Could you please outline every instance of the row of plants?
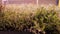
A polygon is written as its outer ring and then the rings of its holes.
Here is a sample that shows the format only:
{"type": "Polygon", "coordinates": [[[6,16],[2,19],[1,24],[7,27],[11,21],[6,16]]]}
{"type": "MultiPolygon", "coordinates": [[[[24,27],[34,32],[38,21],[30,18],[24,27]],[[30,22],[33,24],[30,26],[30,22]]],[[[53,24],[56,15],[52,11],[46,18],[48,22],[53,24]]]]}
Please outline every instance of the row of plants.
{"type": "Polygon", "coordinates": [[[29,11],[27,7],[24,7],[27,9],[22,10],[24,9],[19,9],[19,11],[16,7],[14,10],[11,6],[9,9],[8,6],[6,10],[6,6],[4,10],[4,7],[1,11],[0,9],[0,31],[19,31],[19,32],[23,31],[27,31],[31,32],[35,34],[60,34],[60,23],[59,14],[59,10],[56,10],[56,7],[52,7],[54,6],[46,8],[44,7],[38,7],[34,10],[31,10],[34,8],[29,7],[31,8],[29,11]]]}

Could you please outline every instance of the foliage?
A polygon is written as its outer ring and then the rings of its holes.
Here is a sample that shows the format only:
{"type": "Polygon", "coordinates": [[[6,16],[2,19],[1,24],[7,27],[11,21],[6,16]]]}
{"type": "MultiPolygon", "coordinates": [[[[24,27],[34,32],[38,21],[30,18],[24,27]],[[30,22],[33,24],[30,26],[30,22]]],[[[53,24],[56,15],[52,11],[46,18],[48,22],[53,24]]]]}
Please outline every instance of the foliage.
{"type": "Polygon", "coordinates": [[[46,32],[46,34],[59,34],[60,33],[60,20],[58,15],[59,15],[58,12],[59,10],[54,9],[57,7],[52,7],[52,8],[51,7],[45,8],[45,7],[40,7],[40,6],[36,8],[33,7],[32,8],[27,6],[27,7],[24,6],[24,7],[21,8],[21,7],[18,8],[17,7],[10,7],[8,8],[8,7],[5,7],[5,9],[3,10],[2,14],[3,16],[2,17],[0,12],[0,30],[3,30],[3,31],[29,31],[29,32],[32,32],[34,33],[37,34],[42,31],[42,32],[46,32]],[[23,10],[22,8],[24,8],[23,10]],[[53,8],[53,9],[52,9],[53,8]],[[33,10],[32,10],[33,9],[33,10]],[[53,32],[52,32],[53,31],[53,32]]]}

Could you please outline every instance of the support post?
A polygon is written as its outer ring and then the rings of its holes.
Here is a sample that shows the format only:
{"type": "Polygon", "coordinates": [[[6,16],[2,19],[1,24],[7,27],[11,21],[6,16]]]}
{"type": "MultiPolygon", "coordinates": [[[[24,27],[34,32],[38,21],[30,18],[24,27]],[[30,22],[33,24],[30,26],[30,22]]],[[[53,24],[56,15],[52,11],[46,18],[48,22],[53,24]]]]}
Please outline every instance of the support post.
{"type": "Polygon", "coordinates": [[[60,8],[60,0],[59,1],[58,5],[60,8]]]}
{"type": "Polygon", "coordinates": [[[37,0],[36,4],[37,2],[37,7],[38,5],[38,0],[37,0]]]}

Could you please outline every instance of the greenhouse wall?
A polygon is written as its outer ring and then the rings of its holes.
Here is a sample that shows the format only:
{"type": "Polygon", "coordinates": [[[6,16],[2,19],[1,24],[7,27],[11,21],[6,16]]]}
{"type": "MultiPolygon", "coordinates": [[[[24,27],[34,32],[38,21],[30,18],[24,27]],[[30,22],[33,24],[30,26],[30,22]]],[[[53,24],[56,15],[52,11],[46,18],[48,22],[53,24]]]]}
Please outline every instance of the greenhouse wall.
{"type": "MultiPolygon", "coordinates": [[[[9,0],[7,1],[3,2],[6,4],[37,4],[37,0],[9,0]]],[[[41,4],[39,5],[43,4],[48,5],[48,4],[57,5],[57,1],[55,0],[38,0],[38,4],[41,4]]]]}

